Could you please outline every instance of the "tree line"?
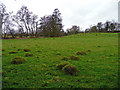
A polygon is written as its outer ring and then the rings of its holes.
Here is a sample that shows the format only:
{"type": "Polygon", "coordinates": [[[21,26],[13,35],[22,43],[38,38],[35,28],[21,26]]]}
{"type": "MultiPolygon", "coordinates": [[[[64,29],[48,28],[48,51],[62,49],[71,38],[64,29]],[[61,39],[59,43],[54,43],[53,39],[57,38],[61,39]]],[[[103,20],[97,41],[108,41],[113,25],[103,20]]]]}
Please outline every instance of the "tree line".
{"type": "MultiPolygon", "coordinates": [[[[15,15],[13,15],[13,12],[7,12],[6,7],[3,3],[0,3],[0,30],[2,35],[0,36],[4,39],[9,38],[13,38],[20,37],[18,38],[31,37],[42,37],[40,36],[49,37],[57,37],[67,35],[75,34],[83,32],[84,31],[81,31],[80,27],[76,25],[74,25],[70,28],[66,30],[66,33],[63,29],[62,19],[61,14],[58,8],[54,9],[53,13],[50,15],[44,16],[39,18],[38,15],[34,14],[26,7],[28,6],[23,6],[19,9],[15,15]]],[[[118,23],[114,21],[107,21],[104,23],[100,22],[96,25],[91,26],[91,27],[86,29],[85,31],[86,33],[91,32],[115,32],[117,31],[118,33],[117,25],[118,23]]]]}
{"type": "Polygon", "coordinates": [[[2,36],[4,39],[9,37],[7,36],[12,36],[12,38],[16,38],[16,36],[19,36],[20,38],[25,37],[37,37],[42,36],[51,37],[55,37],[62,36],[64,32],[63,28],[61,15],[60,11],[56,8],[53,12],[52,15],[44,16],[39,18],[38,15],[34,14],[32,13],[34,12],[28,11],[30,10],[26,7],[28,6],[22,6],[17,12],[14,16],[13,14],[12,16],[13,12],[8,12],[6,11],[6,7],[2,2],[0,5],[0,14],[1,22],[2,36]]]}
{"type": "Polygon", "coordinates": [[[118,27],[118,23],[113,20],[111,21],[106,21],[105,23],[99,22],[98,21],[97,25],[90,26],[90,28],[88,28],[84,31],[87,32],[120,32],[119,28],[118,27]]]}

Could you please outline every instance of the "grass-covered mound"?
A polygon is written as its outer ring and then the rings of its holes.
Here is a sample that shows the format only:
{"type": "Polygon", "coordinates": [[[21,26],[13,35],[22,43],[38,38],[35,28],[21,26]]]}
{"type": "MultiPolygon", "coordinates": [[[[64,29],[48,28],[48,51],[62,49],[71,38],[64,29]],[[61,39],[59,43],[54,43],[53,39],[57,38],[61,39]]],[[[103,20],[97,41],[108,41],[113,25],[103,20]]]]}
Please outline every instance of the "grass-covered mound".
{"type": "Polygon", "coordinates": [[[14,64],[21,64],[25,62],[25,59],[19,56],[18,56],[14,58],[13,58],[11,63],[14,64]]]}
{"type": "Polygon", "coordinates": [[[32,51],[29,49],[24,49],[25,53],[26,52],[32,51]]]}
{"type": "Polygon", "coordinates": [[[63,58],[61,59],[66,61],[70,58],[66,57],[62,57],[63,58]]]}
{"type": "Polygon", "coordinates": [[[65,65],[62,69],[63,72],[64,70],[64,72],[72,75],[76,75],[78,71],[77,67],[71,64],[69,64],[65,65]]]}
{"type": "Polygon", "coordinates": [[[84,51],[80,51],[75,54],[77,55],[86,55],[88,54],[84,51]]]}
{"type": "Polygon", "coordinates": [[[28,57],[33,57],[33,54],[29,53],[26,53],[25,56],[28,57]]]}
{"type": "Polygon", "coordinates": [[[79,60],[79,57],[75,56],[71,56],[70,59],[73,60],[79,60]]]}
{"type": "Polygon", "coordinates": [[[58,63],[57,68],[61,69],[65,66],[69,64],[71,64],[67,62],[63,62],[59,64],[58,63]]]}
{"type": "Polygon", "coordinates": [[[19,52],[16,51],[10,51],[9,54],[15,54],[19,52]]]}

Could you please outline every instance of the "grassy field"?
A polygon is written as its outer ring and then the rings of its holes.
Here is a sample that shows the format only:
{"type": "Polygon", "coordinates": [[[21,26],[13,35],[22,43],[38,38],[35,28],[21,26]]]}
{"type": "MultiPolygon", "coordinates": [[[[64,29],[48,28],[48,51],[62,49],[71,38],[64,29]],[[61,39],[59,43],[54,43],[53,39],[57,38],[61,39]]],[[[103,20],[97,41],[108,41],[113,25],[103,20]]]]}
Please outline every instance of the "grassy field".
{"type": "Polygon", "coordinates": [[[117,88],[118,82],[118,34],[114,33],[109,33],[94,34],[96,33],[91,34],[87,33],[88,34],[81,34],[73,35],[57,38],[45,38],[23,39],[18,39],[2,40],[2,56],[2,61],[3,83],[3,88],[117,88]],[[57,65],[61,63],[62,62],[68,62],[75,66],[78,70],[77,74],[76,75],[72,75],[68,74],[57,68],[57,65]],[[12,64],[12,59],[16,57],[16,56],[20,56],[24,58],[26,61],[22,64],[12,64]],[[24,49],[30,49],[29,54],[33,54],[33,56],[25,56],[27,52],[24,51],[24,49]],[[76,55],[76,53],[82,51],[86,53],[86,55],[76,55]],[[70,56],[75,56],[79,58],[78,60],[71,60],[70,56]],[[68,60],[62,60],[63,56],[64,57],[68,58],[68,60]],[[16,53],[10,53],[11,51],[16,53]]]}

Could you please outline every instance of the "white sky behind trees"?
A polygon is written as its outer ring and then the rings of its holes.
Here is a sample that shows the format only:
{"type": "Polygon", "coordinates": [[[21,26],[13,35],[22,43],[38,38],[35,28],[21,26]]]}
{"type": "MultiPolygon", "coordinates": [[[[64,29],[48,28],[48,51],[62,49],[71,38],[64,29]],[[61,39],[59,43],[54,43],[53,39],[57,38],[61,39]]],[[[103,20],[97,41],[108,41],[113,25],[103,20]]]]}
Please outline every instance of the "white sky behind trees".
{"type": "Polygon", "coordinates": [[[83,29],[81,30],[85,30],[85,29],[90,27],[90,25],[93,25],[98,23],[99,22],[103,22],[103,23],[108,20],[110,21],[113,20],[118,21],[118,1],[120,1],[120,0],[0,0],[0,2],[1,2],[6,5],[7,9],[7,11],[11,12],[12,11],[13,11],[15,15],[16,13],[21,7],[23,5],[27,6],[29,10],[33,12],[33,13],[38,15],[39,17],[43,17],[44,15],[48,15],[52,14],[54,9],[57,8],[59,9],[63,20],[64,30],[65,30],[72,27],[72,25],[74,25],[81,26],[79,27],[83,29]]]}

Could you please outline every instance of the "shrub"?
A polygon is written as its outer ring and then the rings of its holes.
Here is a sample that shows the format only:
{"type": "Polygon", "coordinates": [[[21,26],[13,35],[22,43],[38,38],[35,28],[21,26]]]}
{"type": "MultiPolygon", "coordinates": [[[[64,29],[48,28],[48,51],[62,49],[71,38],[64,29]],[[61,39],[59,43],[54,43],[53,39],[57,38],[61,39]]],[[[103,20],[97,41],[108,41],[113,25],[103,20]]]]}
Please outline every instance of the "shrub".
{"type": "Polygon", "coordinates": [[[2,49],[2,51],[5,51],[5,49],[2,49]]]}
{"type": "Polygon", "coordinates": [[[62,68],[63,73],[64,72],[72,75],[76,75],[76,74],[78,71],[77,67],[71,64],[69,64],[65,66],[62,68]]]}
{"type": "Polygon", "coordinates": [[[57,68],[61,69],[66,65],[71,64],[67,62],[63,62],[59,64],[58,63],[57,68]]]}
{"type": "Polygon", "coordinates": [[[87,55],[85,51],[79,51],[81,52],[77,52],[76,55],[87,55]]]}
{"type": "Polygon", "coordinates": [[[18,56],[14,58],[13,58],[11,63],[14,64],[21,64],[25,62],[25,59],[19,56],[18,56]]]}
{"type": "Polygon", "coordinates": [[[16,51],[13,51],[9,52],[9,54],[14,54],[19,52],[16,51]]]}
{"type": "Polygon", "coordinates": [[[24,49],[25,53],[26,52],[32,51],[29,49],[24,49]]]}
{"type": "Polygon", "coordinates": [[[26,53],[26,55],[24,56],[29,57],[29,56],[32,57],[33,55],[34,54],[26,53]]]}
{"type": "Polygon", "coordinates": [[[67,61],[69,59],[66,57],[64,57],[61,59],[67,61]]]}
{"type": "Polygon", "coordinates": [[[76,56],[71,56],[70,59],[73,60],[77,60],[80,59],[76,56]]]}

